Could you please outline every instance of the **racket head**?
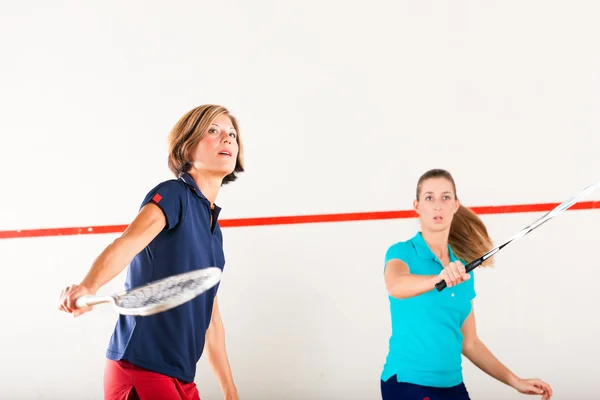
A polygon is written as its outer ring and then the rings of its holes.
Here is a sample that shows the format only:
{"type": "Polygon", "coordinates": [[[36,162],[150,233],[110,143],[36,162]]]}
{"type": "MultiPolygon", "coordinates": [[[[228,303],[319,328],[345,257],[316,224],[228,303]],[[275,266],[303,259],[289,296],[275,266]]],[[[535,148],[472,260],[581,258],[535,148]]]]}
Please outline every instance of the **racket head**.
{"type": "Polygon", "coordinates": [[[544,215],[534,222],[527,228],[523,230],[509,240],[512,241],[524,236],[541,225],[568,209],[577,203],[583,198],[588,196],[597,189],[600,188],[600,181],[587,187],[575,195],[570,198],[566,200],[544,215]]]}
{"type": "Polygon", "coordinates": [[[182,304],[202,294],[213,287],[220,282],[222,274],[221,268],[213,267],[209,267],[181,274],[176,275],[159,280],[112,296],[114,300],[113,306],[121,315],[146,316],[166,311],[182,304]]]}
{"type": "Polygon", "coordinates": [[[590,185],[580,192],[562,203],[550,212],[553,214],[557,214],[569,208],[583,198],[589,196],[593,192],[600,187],[600,182],[590,185]]]}

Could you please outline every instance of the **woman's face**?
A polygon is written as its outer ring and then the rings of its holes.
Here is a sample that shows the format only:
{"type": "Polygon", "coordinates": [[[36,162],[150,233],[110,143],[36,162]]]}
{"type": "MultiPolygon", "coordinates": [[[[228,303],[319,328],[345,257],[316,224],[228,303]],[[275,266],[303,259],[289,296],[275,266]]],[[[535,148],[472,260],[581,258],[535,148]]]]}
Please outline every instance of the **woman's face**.
{"type": "Polygon", "coordinates": [[[225,177],[234,171],[238,154],[239,148],[237,140],[237,133],[231,120],[227,115],[223,114],[214,119],[195,149],[192,152],[192,163],[195,168],[200,171],[207,172],[225,177]]]}
{"type": "Polygon", "coordinates": [[[420,217],[422,228],[432,231],[441,231],[449,229],[454,215],[459,208],[460,204],[455,195],[454,187],[450,181],[444,178],[431,178],[422,182],[419,197],[419,199],[414,201],[414,209],[420,217]]]}

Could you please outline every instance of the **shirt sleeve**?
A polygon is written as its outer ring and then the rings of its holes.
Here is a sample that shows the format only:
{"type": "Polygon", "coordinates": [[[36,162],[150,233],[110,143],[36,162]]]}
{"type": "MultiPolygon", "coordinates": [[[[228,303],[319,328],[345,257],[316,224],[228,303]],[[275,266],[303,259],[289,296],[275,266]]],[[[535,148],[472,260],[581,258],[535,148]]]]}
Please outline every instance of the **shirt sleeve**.
{"type": "Polygon", "coordinates": [[[404,243],[400,242],[390,246],[386,252],[384,260],[384,272],[388,262],[393,259],[398,259],[407,263],[405,248],[404,243]]]}
{"type": "Polygon", "coordinates": [[[153,203],[161,209],[166,219],[166,229],[169,230],[174,228],[182,221],[185,214],[185,200],[186,189],[183,183],[176,180],[171,180],[160,183],[147,194],[142,203],[140,208],[149,203],[153,203]]]}

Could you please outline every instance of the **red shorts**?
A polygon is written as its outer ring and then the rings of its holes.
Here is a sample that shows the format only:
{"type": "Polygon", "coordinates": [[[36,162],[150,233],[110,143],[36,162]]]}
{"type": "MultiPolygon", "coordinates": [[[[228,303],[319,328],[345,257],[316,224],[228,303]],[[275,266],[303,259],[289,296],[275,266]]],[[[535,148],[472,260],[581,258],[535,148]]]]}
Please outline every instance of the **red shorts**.
{"type": "Polygon", "coordinates": [[[164,375],[138,367],[124,360],[116,361],[108,359],[105,367],[104,380],[104,400],[162,400],[166,399],[183,400],[200,400],[199,394],[196,386],[194,382],[189,383],[181,381],[175,378],[164,375]]]}

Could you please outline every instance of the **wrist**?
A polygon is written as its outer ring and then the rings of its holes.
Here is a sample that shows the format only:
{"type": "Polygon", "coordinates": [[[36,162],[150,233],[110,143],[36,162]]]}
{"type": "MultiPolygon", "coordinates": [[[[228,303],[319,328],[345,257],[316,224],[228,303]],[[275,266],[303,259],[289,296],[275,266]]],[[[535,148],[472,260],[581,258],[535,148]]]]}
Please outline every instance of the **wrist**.
{"type": "Polygon", "coordinates": [[[94,295],[96,294],[99,288],[97,285],[94,285],[93,282],[90,282],[85,279],[83,280],[82,280],[78,286],[84,290],[88,293],[94,295]]]}
{"type": "Polygon", "coordinates": [[[235,384],[232,379],[228,379],[223,382],[222,383],[221,387],[222,389],[225,393],[230,392],[235,393],[233,392],[237,392],[237,388],[236,388],[235,384]]]}
{"type": "Polygon", "coordinates": [[[520,380],[520,378],[514,374],[513,373],[509,373],[509,375],[506,380],[507,385],[513,388],[516,388],[517,385],[520,380]]]}
{"type": "Polygon", "coordinates": [[[236,386],[232,383],[228,383],[227,385],[223,386],[223,388],[222,389],[225,396],[225,398],[237,398],[237,390],[236,386]]]}
{"type": "Polygon", "coordinates": [[[434,286],[443,279],[438,275],[433,275],[429,281],[429,285],[432,289],[436,287],[434,286]]]}

